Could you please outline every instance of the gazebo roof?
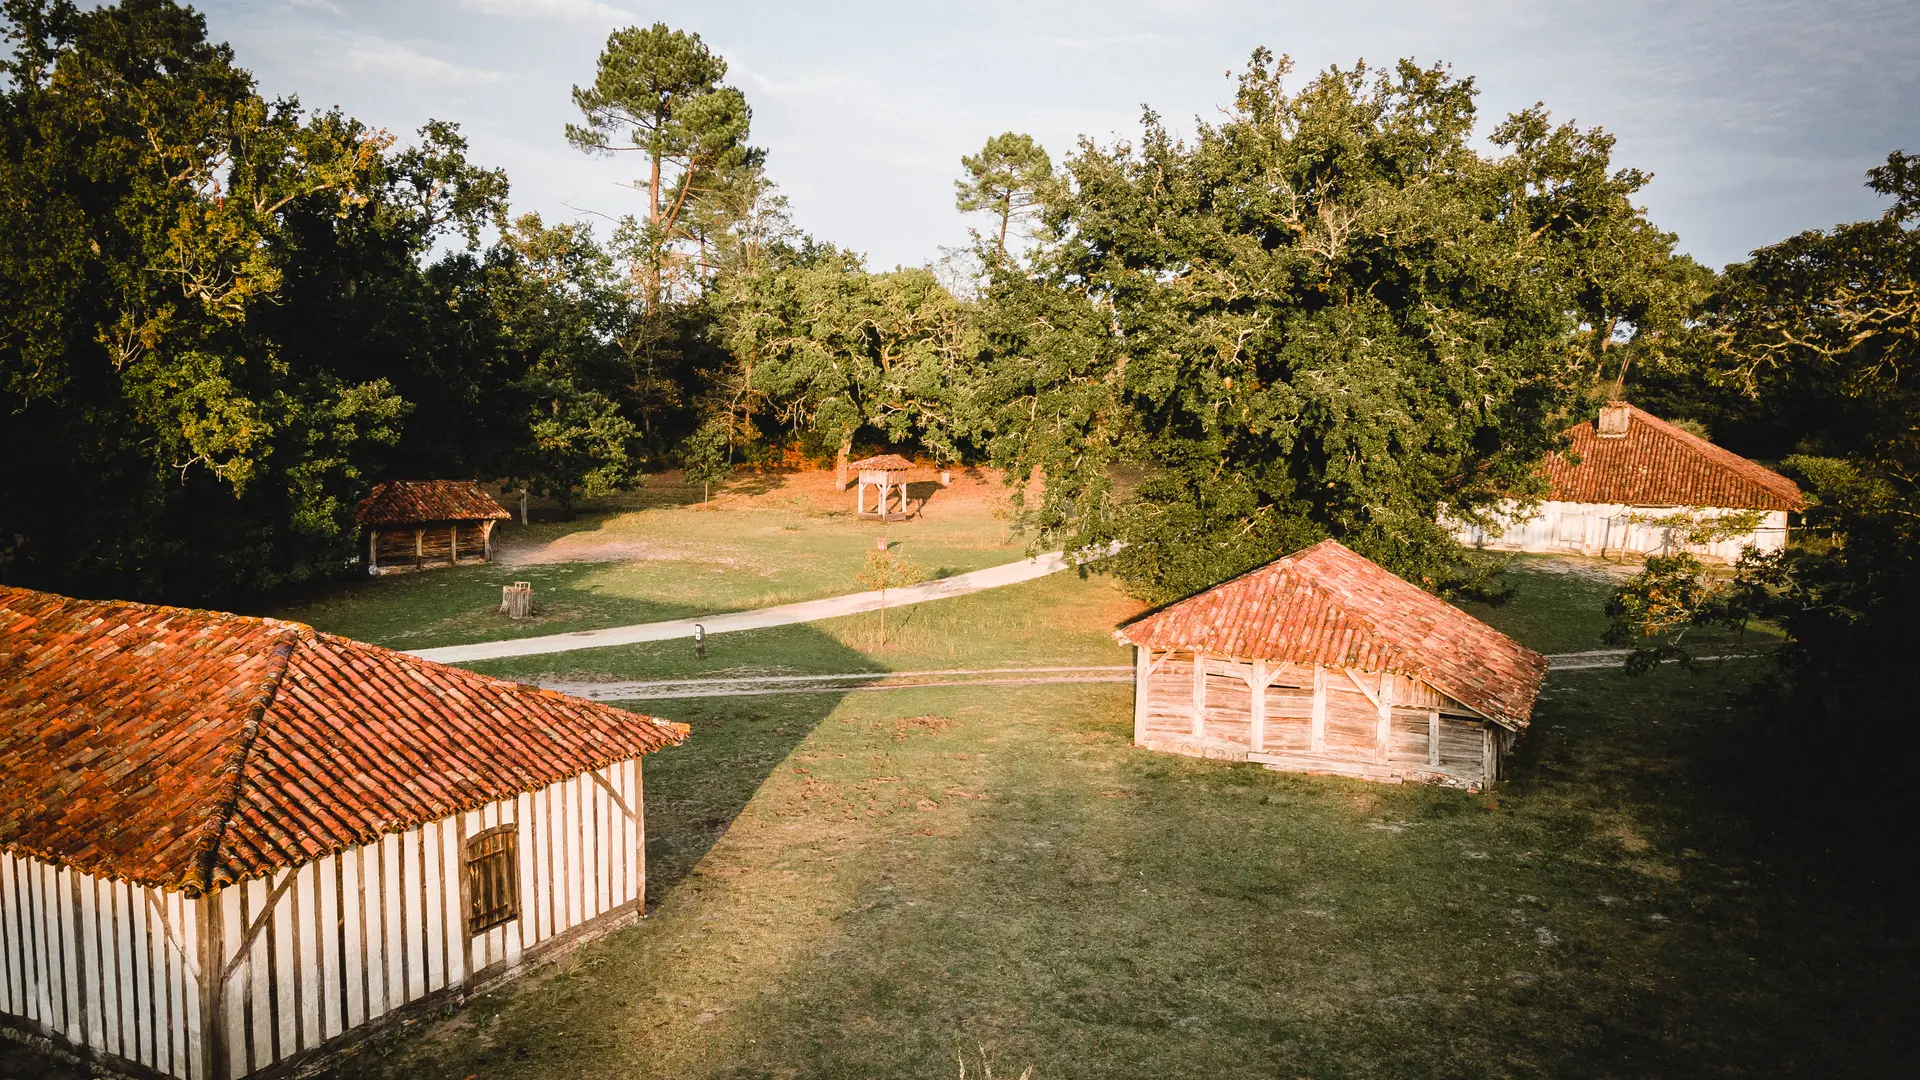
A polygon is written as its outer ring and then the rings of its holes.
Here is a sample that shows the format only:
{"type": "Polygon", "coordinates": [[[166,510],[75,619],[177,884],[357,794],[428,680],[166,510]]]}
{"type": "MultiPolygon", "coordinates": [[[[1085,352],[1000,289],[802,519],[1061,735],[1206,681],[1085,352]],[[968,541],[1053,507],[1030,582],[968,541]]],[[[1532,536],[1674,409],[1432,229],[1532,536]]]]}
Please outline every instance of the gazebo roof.
{"type": "Polygon", "coordinates": [[[889,453],[866,458],[849,464],[848,469],[855,471],[863,471],[905,472],[913,468],[913,463],[900,455],[889,453]]]}

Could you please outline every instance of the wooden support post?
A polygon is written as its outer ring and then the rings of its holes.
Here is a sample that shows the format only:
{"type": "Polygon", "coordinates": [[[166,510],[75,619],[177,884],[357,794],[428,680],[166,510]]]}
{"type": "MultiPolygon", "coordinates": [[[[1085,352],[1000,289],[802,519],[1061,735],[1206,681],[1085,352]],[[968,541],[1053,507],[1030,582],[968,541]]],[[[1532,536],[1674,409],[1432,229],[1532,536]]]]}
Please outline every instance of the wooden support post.
{"type": "Polygon", "coordinates": [[[369,570],[373,571],[378,569],[377,549],[378,543],[378,529],[369,529],[369,570]]]}
{"type": "Polygon", "coordinates": [[[863,476],[856,482],[857,492],[856,496],[857,510],[857,514],[864,515],[865,511],[864,504],[865,488],[867,485],[863,476]]]}
{"type": "Polygon", "coordinates": [[[492,562],[491,531],[497,522],[491,519],[483,524],[483,559],[488,562],[492,562]]]}
{"type": "Polygon", "coordinates": [[[457,565],[458,559],[458,524],[453,522],[450,526],[450,565],[457,565]]]}
{"type": "Polygon", "coordinates": [[[415,547],[414,564],[417,569],[422,565],[424,554],[424,528],[416,528],[415,533],[416,546],[415,547]]]}
{"type": "Polygon", "coordinates": [[[198,925],[198,972],[202,1054],[197,1074],[212,1080],[224,1080],[231,1076],[224,999],[227,960],[220,894],[217,889],[194,900],[190,909],[198,925]]]}
{"type": "Polygon", "coordinates": [[[1498,758],[1497,747],[1492,724],[1482,724],[1483,740],[1483,773],[1482,788],[1491,786],[1497,780],[1497,764],[1498,758]]]}
{"type": "Polygon", "coordinates": [[[1250,728],[1249,745],[1252,752],[1264,752],[1264,738],[1266,691],[1269,675],[1265,659],[1257,658],[1253,660],[1250,705],[1250,728]]]}
{"type": "Polygon", "coordinates": [[[1427,718],[1428,744],[1428,763],[1430,767],[1437,768],[1441,765],[1440,739],[1441,725],[1439,710],[1435,709],[1429,709],[1427,718]]]}
{"type": "Polygon", "coordinates": [[[1134,701],[1134,741],[1136,745],[1144,745],[1146,739],[1149,686],[1152,673],[1151,650],[1142,646],[1135,646],[1135,663],[1136,683],[1134,701]]]}
{"type": "Polygon", "coordinates": [[[1327,710],[1327,678],[1326,669],[1321,665],[1315,664],[1313,670],[1313,690],[1310,725],[1310,751],[1316,753],[1325,752],[1325,733],[1327,710]]]}
{"type": "Polygon", "coordinates": [[[1203,738],[1205,733],[1206,689],[1206,673],[1205,654],[1196,649],[1193,654],[1194,660],[1192,696],[1193,700],[1192,735],[1196,738],[1203,738]]]}
{"type": "Polygon", "coordinates": [[[1376,701],[1377,715],[1375,756],[1377,761],[1384,762],[1388,759],[1392,725],[1392,675],[1383,671],[1379,677],[1379,690],[1376,701]]]}

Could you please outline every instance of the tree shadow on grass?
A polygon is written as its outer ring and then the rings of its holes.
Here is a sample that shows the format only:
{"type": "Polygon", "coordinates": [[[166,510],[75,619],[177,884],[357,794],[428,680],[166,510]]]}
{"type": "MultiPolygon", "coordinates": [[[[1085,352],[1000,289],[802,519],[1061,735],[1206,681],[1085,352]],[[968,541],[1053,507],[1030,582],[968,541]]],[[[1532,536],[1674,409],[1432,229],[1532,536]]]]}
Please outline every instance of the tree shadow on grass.
{"type": "MultiPolygon", "coordinates": [[[[792,692],[764,695],[620,701],[619,707],[689,724],[693,732],[683,745],[647,757],[645,765],[648,906],[653,906],[683,881],[725,834],[767,779],[839,704],[847,691],[802,686],[792,692]]],[[[784,628],[790,638],[797,630],[810,664],[829,671],[852,672],[873,670],[871,660],[820,631],[808,628],[784,628]]],[[[721,635],[708,639],[710,668],[720,677],[737,676],[754,658],[741,653],[743,636],[721,635]]]]}

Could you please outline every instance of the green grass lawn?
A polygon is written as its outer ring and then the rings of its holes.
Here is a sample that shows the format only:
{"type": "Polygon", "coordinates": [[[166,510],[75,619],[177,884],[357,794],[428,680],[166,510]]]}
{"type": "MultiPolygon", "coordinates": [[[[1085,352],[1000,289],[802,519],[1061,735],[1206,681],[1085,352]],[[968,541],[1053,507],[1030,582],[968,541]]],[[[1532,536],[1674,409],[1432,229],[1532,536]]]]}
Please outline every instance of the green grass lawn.
{"type": "Polygon", "coordinates": [[[854,577],[879,535],[932,578],[1017,560],[1028,554],[1023,543],[1010,535],[996,487],[986,478],[961,477],[953,489],[928,491],[927,513],[913,521],[884,523],[854,517],[850,493],[832,492],[822,473],[745,478],[707,508],[697,503],[698,493],[661,478],[639,492],[585,506],[573,520],[536,520],[529,528],[503,521],[494,534],[502,559],[496,565],[439,569],[355,582],[268,613],[359,639],[396,648],[413,649],[604,627],[755,608],[858,591],[854,577]],[[498,613],[501,585],[524,580],[534,585],[538,617],[514,621],[498,613]],[[526,557],[577,561],[521,562],[526,557]]]}
{"type": "MultiPolygon", "coordinates": [[[[1915,992],[1909,893],[1868,888],[1804,840],[1777,837],[1761,804],[1805,796],[1805,778],[1742,778],[1726,765],[1746,719],[1736,696],[1758,671],[1743,661],[1636,678],[1601,670],[1554,676],[1505,784],[1489,795],[1291,775],[1132,748],[1128,686],[965,687],[644,703],[636,706],[693,724],[689,743],[648,759],[649,918],[528,979],[379,1041],[331,1071],[334,1077],[937,1077],[986,1048],[998,1076],[1091,1077],[1904,1075],[1910,1067],[1915,992]]],[[[1125,662],[1105,632],[1134,607],[1107,582],[1063,577],[922,607],[891,646],[875,648],[868,618],[716,638],[713,664],[725,670],[852,670],[1020,662],[1125,662]]],[[[1513,603],[1481,613],[1545,652],[1597,647],[1600,582],[1527,571],[1513,603]]],[[[648,648],[530,659],[609,676],[687,674],[691,657],[648,648]]]]}

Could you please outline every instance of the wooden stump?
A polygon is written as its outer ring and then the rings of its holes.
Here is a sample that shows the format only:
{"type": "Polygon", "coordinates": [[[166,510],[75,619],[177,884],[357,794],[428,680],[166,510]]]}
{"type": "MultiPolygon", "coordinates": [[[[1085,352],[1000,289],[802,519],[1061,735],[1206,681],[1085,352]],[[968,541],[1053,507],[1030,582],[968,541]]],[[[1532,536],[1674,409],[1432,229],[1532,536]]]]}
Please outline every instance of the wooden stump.
{"type": "Polygon", "coordinates": [[[533,594],[530,582],[516,582],[503,588],[503,596],[501,611],[510,617],[517,619],[530,617],[533,613],[533,594]]]}

